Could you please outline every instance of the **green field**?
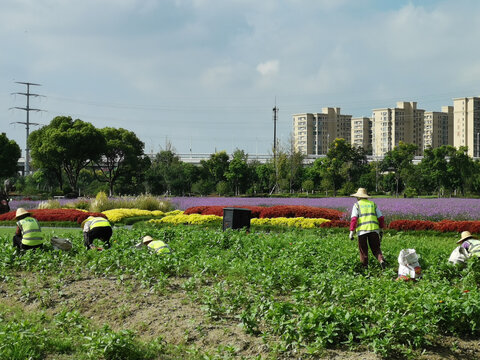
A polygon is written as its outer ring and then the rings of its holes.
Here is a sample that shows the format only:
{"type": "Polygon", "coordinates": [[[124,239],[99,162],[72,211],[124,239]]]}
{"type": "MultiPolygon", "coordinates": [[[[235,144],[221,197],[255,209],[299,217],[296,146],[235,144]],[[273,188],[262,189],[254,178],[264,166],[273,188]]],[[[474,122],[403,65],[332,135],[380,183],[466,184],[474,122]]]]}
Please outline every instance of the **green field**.
{"type": "Polygon", "coordinates": [[[11,247],[11,235],[14,229],[0,229],[1,238],[5,245],[0,249],[0,270],[2,298],[0,312],[0,358],[26,359],[148,359],[319,358],[334,353],[347,359],[359,352],[365,358],[385,357],[433,359],[436,353],[464,354],[459,341],[478,339],[480,319],[480,262],[472,260],[466,268],[454,268],[446,262],[459,234],[387,232],[381,246],[390,267],[383,272],[373,258],[367,271],[359,265],[357,244],[349,240],[345,229],[288,230],[264,232],[223,231],[189,226],[156,228],[140,225],[129,230],[122,228],[115,229],[112,248],[103,252],[84,251],[81,230],[57,229],[55,235],[69,237],[74,243],[74,249],[67,253],[50,249],[17,255],[11,247]],[[415,248],[420,258],[424,278],[415,283],[396,281],[397,257],[402,248],[415,248]],[[165,241],[175,250],[170,256],[159,256],[133,246],[146,233],[165,241]]]}

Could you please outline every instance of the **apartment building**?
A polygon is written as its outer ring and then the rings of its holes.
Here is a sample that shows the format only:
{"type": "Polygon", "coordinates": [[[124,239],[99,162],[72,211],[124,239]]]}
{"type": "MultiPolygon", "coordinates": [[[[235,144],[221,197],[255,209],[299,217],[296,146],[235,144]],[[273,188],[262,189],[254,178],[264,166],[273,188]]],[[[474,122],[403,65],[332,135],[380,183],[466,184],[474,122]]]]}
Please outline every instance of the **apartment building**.
{"type": "Polygon", "coordinates": [[[453,121],[454,125],[453,132],[453,145],[457,148],[461,146],[468,146],[468,155],[477,158],[480,156],[480,97],[466,97],[464,98],[457,98],[453,99],[453,121]]]}
{"type": "Polygon", "coordinates": [[[453,145],[453,106],[443,106],[441,112],[425,111],[424,116],[424,124],[423,147],[424,151],[428,147],[434,148],[446,145],[453,145]]]}
{"type": "Polygon", "coordinates": [[[355,118],[352,118],[351,129],[351,145],[357,147],[361,147],[367,151],[367,153],[371,153],[372,143],[372,120],[367,117],[359,117],[355,118]]]}
{"type": "Polygon", "coordinates": [[[424,109],[417,109],[417,102],[397,102],[397,107],[393,108],[381,108],[373,110],[372,119],[372,153],[376,156],[383,156],[389,151],[399,144],[400,140],[406,143],[414,144],[418,146],[416,155],[419,156],[423,155],[424,109]]]}
{"type": "Polygon", "coordinates": [[[322,113],[302,113],[293,115],[293,136],[295,149],[301,153],[307,155],[322,155],[328,152],[329,144],[337,138],[343,138],[350,143],[351,139],[351,125],[352,115],[345,115],[340,113],[340,108],[322,108],[322,113]]]}

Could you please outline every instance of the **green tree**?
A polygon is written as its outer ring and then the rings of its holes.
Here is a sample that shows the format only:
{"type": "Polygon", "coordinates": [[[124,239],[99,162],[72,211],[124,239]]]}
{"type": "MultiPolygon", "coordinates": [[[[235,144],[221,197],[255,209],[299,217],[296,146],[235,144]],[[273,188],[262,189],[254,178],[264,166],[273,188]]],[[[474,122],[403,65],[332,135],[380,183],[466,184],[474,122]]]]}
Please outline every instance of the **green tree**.
{"type": "Polygon", "coordinates": [[[208,160],[201,160],[200,165],[200,176],[202,183],[201,187],[203,191],[213,192],[215,189],[218,182],[223,181],[228,181],[225,175],[228,169],[229,165],[229,156],[225,151],[221,151],[214,154],[212,154],[208,160]]]}
{"type": "Polygon", "coordinates": [[[272,189],[275,184],[275,171],[274,167],[273,162],[268,162],[264,164],[256,164],[255,169],[255,174],[256,182],[255,186],[258,192],[263,193],[269,193],[272,189]]]}
{"type": "Polygon", "coordinates": [[[21,156],[21,152],[20,148],[17,143],[13,140],[9,140],[5,133],[0,134],[0,179],[7,178],[13,176],[17,173],[17,167],[18,161],[21,156]]]}
{"type": "Polygon", "coordinates": [[[248,187],[248,181],[251,177],[250,176],[250,169],[248,165],[248,155],[242,150],[236,149],[233,154],[232,160],[229,163],[227,171],[225,172],[225,176],[230,183],[235,195],[239,195],[245,192],[248,187]]]}
{"type": "Polygon", "coordinates": [[[67,178],[72,190],[76,192],[78,188],[77,184],[80,171],[85,168],[93,161],[98,161],[105,148],[105,140],[100,131],[91,124],[78,119],[74,120],[71,117],[59,116],[53,119],[50,124],[39,129],[31,133],[28,140],[34,165],[47,171],[55,171],[60,182],[62,181],[59,173],[61,168],[66,174],[67,178]]]}
{"type": "Polygon", "coordinates": [[[445,145],[437,148],[428,148],[424,150],[424,155],[419,167],[420,181],[422,188],[425,192],[432,193],[437,192],[438,196],[442,196],[445,189],[450,189],[452,185],[447,170],[449,166],[449,154],[455,151],[453,147],[445,145]]]}
{"type": "Polygon", "coordinates": [[[191,191],[191,185],[197,181],[198,177],[198,169],[193,165],[182,162],[178,156],[174,152],[172,148],[158,153],[155,158],[146,174],[147,189],[150,192],[157,195],[164,194],[183,195],[191,191]]]}
{"type": "Polygon", "coordinates": [[[332,188],[335,197],[339,189],[344,185],[346,185],[345,191],[350,192],[363,173],[367,171],[368,165],[366,154],[362,148],[353,147],[342,138],[336,138],[330,145],[326,157],[316,160],[317,164],[314,163],[314,167],[318,168],[322,179],[322,183],[324,187],[332,188]]]}
{"type": "Polygon", "coordinates": [[[407,144],[401,141],[400,141],[398,146],[391,150],[386,153],[381,165],[382,170],[391,172],[394,174],[395,184],[395,194],[397,197],[401,189],[401,185],[404,186],[410,172],[412,172],[413,166],[412,162],[415,156],[415,153],[417,149],[417,146],[413,144],[407,144]]]}
{"type": "Polygon", "coordinates": [[[303,163],[305,156],[301,153],[295,150],[295,149],[292,145],[291,150],[288,159],[288,163],[289,171],[288,178],[289,182],[290,192],[294,192],[302,190],[302,182],[305,170],[303,163]]]}
{"type": "Polygon", "coordinates": [[[314,182],[312,180],[308,179],[303,181],[302,186],[303,190],[306,191],[307,195],[310,193],[313,193],[314,187],[314,182]]]}
{"type": "Polygon", "coordinates": [[[465,146],[461,146],[457,149],[450,149],[449,160],[448,164],[447,175],[450,179],[452,184],[452,189],[461,191],[462,196],[465,196],[467,186],[471,180],[473,173],[475,168],[473,159],[468,155],[468,147],[465,146]]]}
{"type": "Polygon", "coordinates": [[[111,197],[114,193],[114,187],[116,182],[129,165],[137,163],[144,157],[144,143],[140,141],[134,132],[121,128],[106,127],[99,130],[105,141],[105,146],[98,161],[92,162],[92,166],[96,168],[95,174],[100,174],[97,180],[108,183],[109,193],[111,197]]]}

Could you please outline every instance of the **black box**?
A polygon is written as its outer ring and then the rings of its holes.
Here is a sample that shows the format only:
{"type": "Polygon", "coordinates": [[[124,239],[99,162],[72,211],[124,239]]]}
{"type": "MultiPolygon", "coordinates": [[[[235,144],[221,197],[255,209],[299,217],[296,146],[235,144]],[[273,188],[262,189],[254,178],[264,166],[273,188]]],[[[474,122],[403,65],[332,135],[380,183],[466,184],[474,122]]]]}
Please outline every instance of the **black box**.
{"type": "Polygon", "coordinates": [[[223,231],[228,228],[235,229],[239,229],[246,228],[248,231],[250,228],[251,210],[247,209],[239,208],[223,208],[223,231]]]}

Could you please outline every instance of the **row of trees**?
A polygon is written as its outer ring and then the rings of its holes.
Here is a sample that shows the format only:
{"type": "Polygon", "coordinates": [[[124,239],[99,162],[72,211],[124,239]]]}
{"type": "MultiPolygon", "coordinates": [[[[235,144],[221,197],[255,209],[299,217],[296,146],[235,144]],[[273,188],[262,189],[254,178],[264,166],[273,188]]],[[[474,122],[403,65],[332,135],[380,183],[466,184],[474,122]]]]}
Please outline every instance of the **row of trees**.
{"type": "MultiPolygon", "coordinates": [[[[276,157],[267,163],[249,161],[248,154],[238,149],[230,156],[224,151],[213,154],[197,166],[181,161],[171,146],[161,151],[152,159],[144,154],[144,145],[133,132],[109,127],[98,129],[89,123],[67,117],[56,117],[46,126],[31,133],[28,143],[31,150],[32,164],[36,170],[33,175],[17,179],[17,190],[26,192],[41,191],[51,194],[72,194],[92,195],[101,190],[114,194],[137,194],[146,192],[157,195],[208,195],[214,193],[220,195],[262,195],[270,193],[307,193],[320,192],[331,195],[349,195],[359,187],[366,187],[370,193],[386,193],[410,196],[431,194],[446,196],[459,193],[463,195],[480,193],[480,164],[467,155],[467,148],[447,146],[426,150],[421,163],[413,164],[416,145],[401,143],[388,153],[381,161],[368,163],[365,149],[353,147],[343,139],[335,139],[330,145],[326,157],[317,159],[313,164],[304,165],[304,156],[294,150],[293,146],[277,147],[276,157]]],[[[20,153],[20,148],[3,134],[0,140],[3,167],[0,171],[0,178],[13,175],[20,153]]]]}

